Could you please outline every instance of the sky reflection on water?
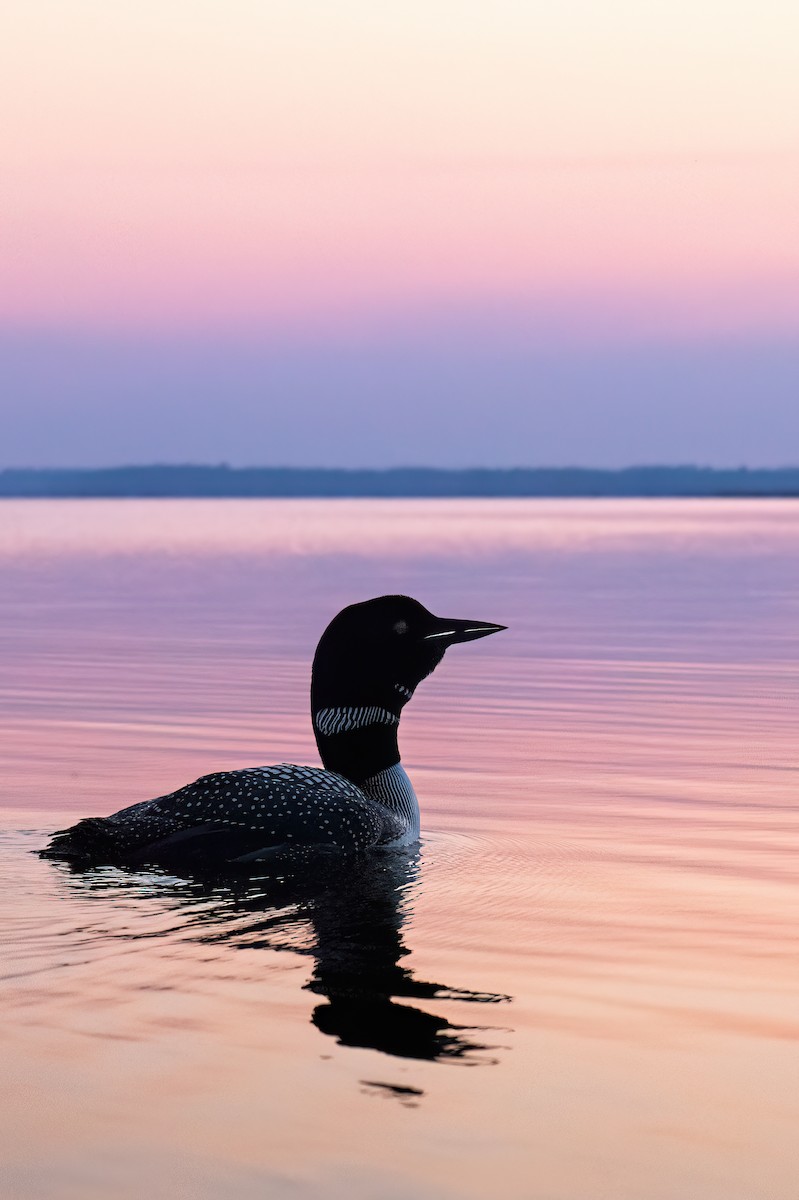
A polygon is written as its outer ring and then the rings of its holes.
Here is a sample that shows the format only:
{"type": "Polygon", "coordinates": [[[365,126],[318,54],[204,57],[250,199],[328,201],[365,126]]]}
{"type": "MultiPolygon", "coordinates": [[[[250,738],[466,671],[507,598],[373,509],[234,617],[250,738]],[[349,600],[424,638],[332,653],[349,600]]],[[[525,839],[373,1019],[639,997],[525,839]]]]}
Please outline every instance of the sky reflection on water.
{"type": "Polygon", "coordinates": [[[14,1197],[169,1196],[485,1196],[591,1200],[795,1200],[799,1163],[794,1140],[798,1060],[796,715],[799,705],[799,504],[792,502],[138,502],[7,502],[0,507],[3,772],[4,1055],[11,1079],[2,1148],[14,1197]],[[353,599],[405,590],[440,612],[473,613],[510,626],[502,638],[453,649],[404,715],[400,748],[421,800],[424,840],[419,860],[391,859],[340,885],[193,880],[104,869],[78,874],[30,855],[54,826],[169,790],[209,770],[274,761],[316,761],[306,701],[314,641],[333,611],[353,599]]]}

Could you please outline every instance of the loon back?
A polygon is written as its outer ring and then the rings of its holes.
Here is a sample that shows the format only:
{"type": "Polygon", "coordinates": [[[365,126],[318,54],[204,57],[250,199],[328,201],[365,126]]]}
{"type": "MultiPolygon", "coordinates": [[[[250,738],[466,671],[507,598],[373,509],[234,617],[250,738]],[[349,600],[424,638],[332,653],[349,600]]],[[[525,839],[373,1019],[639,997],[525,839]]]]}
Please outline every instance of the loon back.
{"type": "Polygon", "coordinates": [[[402,711],[420,682],[436,668],[449,644],[481,638],[506,627],[500,625],[437,618],[417,601],[405,596],[386,596],[347,607],[327,627],[318,645],[312,669],[311,706],[314,733],[324,769],[284,764],[211,774],[170,794],[130,806],[105,818],[88,818],[55,835],[42,856],[97,863],[246,863],[278,857],[298,860],[319,852],[363,851],[376,847],[409,844],[420,836],[419,806],[414,790],[400,762],[397,734],[402,711]]]}

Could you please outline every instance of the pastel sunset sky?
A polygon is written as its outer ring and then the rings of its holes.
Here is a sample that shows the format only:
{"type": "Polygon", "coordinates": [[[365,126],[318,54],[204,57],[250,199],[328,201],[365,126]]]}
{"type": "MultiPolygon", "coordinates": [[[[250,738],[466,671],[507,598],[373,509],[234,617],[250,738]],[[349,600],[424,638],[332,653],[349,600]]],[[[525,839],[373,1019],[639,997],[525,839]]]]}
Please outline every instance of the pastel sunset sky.
{"type": "Polygon", "coordinates": [[[794,0],[566,0],[556,4],[514,0],[141,0],[28,0],[8,7],[0,40],[0,466],[176,461],[322,465],[488,465],[665,462],[768,465],[799,460],[799,8],[794,0]]]}

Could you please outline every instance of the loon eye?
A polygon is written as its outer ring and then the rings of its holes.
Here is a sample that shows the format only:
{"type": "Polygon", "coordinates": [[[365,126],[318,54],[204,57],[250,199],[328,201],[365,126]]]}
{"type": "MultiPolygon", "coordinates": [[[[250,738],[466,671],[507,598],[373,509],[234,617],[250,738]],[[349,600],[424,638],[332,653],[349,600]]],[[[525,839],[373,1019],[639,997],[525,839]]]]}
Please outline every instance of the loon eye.
{"type": "Polygon", "coordinates": [[[405,634],[408,630],[409,627],[407,622],[404,620],[398,620],[393,626],[393,632],[399,635],[405,634]]]}

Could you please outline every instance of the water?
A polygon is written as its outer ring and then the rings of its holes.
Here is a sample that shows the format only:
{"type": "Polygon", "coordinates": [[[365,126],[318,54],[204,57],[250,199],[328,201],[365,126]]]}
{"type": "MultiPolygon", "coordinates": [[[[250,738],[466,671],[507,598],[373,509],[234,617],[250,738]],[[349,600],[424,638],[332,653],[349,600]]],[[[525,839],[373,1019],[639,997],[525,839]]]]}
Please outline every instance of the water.
{"type": "Polygon", "coordinates": [[[799,1194],[799,1016],[796,720],[799,709],[799,503],[776,501],[495,501],[32,501],[0,505],[2,778],[2,1195],[16,1200],[353,1197],[360,1200],[502,1197],[548,1200],[792,1200],[799,1194]],[[308,668],[319,631],[343,604],[387,591],[410,592],[439,613],[508,624],[508,633],[451,650],[402,717],[401,750],[423,806],[422,851],[311,884],[261,878],[234,884],[104,868],[77,873],[31,854],[57,826],[167,791],[211,770],[283,760],[316,762],[307,710],[308,668]]]}

